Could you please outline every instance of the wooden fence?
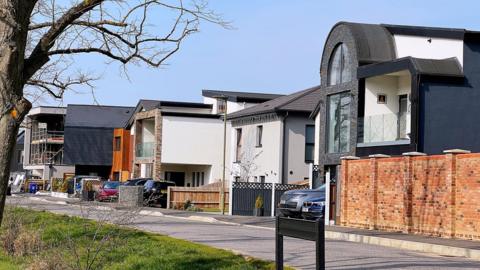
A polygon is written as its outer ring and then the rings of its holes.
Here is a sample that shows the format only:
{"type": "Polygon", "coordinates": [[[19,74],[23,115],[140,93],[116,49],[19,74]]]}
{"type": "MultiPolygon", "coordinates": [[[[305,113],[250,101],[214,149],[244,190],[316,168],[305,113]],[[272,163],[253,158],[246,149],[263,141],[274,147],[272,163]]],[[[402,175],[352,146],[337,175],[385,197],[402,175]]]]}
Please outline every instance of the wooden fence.
{"type": "MultiPolygon", "coordinates": [[[[220,188],[216,187],[206,186],[208,187],[168,187],[168,200],[167,208],[182,208],[186,201],[190,201],[195,207],[203,209],[208,208],[219,208],[220,196],[220,188]]],[[[229,196],[229,192],[228,188],[225,188],[225,209],[229,210],[228,209],[229,196]]]]}

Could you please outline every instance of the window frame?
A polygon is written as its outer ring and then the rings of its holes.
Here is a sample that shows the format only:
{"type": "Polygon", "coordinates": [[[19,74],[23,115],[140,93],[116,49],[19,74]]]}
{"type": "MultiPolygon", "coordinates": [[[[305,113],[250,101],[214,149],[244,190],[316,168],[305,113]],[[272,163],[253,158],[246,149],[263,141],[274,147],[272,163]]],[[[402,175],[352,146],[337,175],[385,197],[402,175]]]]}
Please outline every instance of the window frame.
{"type": "Polygon", "coordinates": [[[256,128],[256,146],[257,148],[261,148],[263,146],[262,142],[263,138],[263,125],[257,125],[256,128]]]}
{"type": "Polygon", "coordinates": [[[112,149],[116,152],[121,151],[121,145],[122,143],[121,136],[115,136],[114,139],[114,144],[113,148],[115,149],[112,149]]]}
{"type": "MultiPolygon", "coordinates": [[[[351,91],[344,91],[342,92],[334,93],[327,96],[326,109],[326,137],[325,141],[326,143],[325,152],[328,154],[337,154],[346,153],[350,152],[351,144],[350,146],[351,130],[351,111],[352,113],[351,106],[352,102],[351,91]],[[342,144],[341,137],[341,132],[342,126],[338,125],[338,134],[339,139],[338,146],[338,150],[330,151],[330,135],[331,119],[330,115],[331,111],[331,98],[336,96],[340,97],[337,105],[341,105],[342,97],[349,96],[348,111],[348,124],[347,129],[348,127],[347,148],[345,152],[340,149],[342,144]]],[[[341,110],[340,112],[340,118],[341,116],[341,110]]],[[[335,146],[332,147],[335,148],[335,146]]]]}
{"type": "Polygon", "coordinates": [[[236,138],[235,157],[235,163],[239,163],[241,162],[241,158],[242,140],[242,128],[237,128],[235,129],[236,133],[236,138]]]}
{"type": "Polygon", "coordinates": [[[315,125],[314,125],[309,124],[305,126],[305,151],[304,155],[305,163],[312,163],[314,162],[315,152],[315,125]],[[312,129],[313,127],[313,137],[311,142],[310,143],[307,139],[308,130],[309,128],[312,129]],[[311,160],[309,159],[307,159],[307,146],[308,146],[312,147],[311,154],[311,160]]]}
{"type": "Polygon", "coordinates": [[[353,79],[352,74],[348,74],[350,78],[346,78],[348,73],[346,69],[347,65],[347,58],[349,54],[347,45],[341,42],[336,44],[330,56],[327,68],[328,68],[327,73],[327,86],[339,85],[343,83],[348,82],[347,79],[353,79]],[[334,82],[332,82],[332,75],[334,60],[336,60],[337,54],[340,62],[339,65],[338,73],[334,82]]]}

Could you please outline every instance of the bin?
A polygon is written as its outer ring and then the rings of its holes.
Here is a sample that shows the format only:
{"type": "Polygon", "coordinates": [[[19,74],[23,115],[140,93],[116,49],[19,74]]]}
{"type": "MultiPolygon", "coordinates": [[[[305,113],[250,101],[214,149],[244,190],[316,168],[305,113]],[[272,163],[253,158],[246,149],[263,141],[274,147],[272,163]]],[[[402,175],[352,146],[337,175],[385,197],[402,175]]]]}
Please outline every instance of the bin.
{"type": "Polygon", "coordinates": [[[29,186],[29,193],[33,193],[33,194],[37,192],[37,184],[35,183],[30,183],[29,186]]]}

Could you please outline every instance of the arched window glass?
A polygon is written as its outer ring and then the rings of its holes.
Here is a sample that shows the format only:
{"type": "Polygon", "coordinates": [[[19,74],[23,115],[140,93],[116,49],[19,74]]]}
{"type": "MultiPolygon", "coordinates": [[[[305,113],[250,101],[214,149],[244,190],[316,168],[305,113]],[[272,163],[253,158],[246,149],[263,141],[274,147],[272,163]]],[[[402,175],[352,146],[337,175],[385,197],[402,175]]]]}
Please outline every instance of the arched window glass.
{"type": "Polygon", "coordinates": [[[351,81],[351,72],[347,65],[348,54],[348,50],[346,45],[340,42],[335,48],[330,58],[328,69],[328,76],[327,81],[328,85],[334,85],[346,82],[351,81]]]}

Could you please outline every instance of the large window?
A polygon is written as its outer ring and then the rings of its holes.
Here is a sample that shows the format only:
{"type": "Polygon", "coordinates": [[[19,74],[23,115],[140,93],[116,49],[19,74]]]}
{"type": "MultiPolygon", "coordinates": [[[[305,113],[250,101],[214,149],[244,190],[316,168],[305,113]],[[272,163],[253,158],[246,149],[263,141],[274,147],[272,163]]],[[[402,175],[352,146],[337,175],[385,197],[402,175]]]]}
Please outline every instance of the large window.
{"type": "Polygon", "coordinates": [[[351,70],[347,67],[348,51],[347,47],[344,43],[339,43],[335,48],[332,53],[330,57],[327,74],[328,74],[327,81],[327,85],[334,85],[350,81],[352,80],[352,74],[351,70]]]}
{"type": "Polygon", "coordinates": [[[241,160],[242,137],[242,129],[238,128],[237,130],[236,128],[236,162],[240,162],[241,160]]]}
{"type": "Polygon", "coordinates": [[[262,147],[262,139],[263,131],[263,127],[264,126],[260,125],[258,127],[257,125],[256,132],[256,147],[262,147]]]}
{"type": "Polygon", "coordinates": [[[350,110],[351,96],[349,92],[332,95],[328,97],[328,128],[327,147],[328,153],[344,153],[349,151],[350,143],[349,145],[350,137],[350,110]]]}
{"type": "Polygon", "coordinates": [[[121,149],[121,138],[120,136],[116,136],[115,138],[114,136],[114,151],[120,151],[121,149]]]}
{"type": "Polygon", "coordinates": [[[305,137],[305,162],[308,163],[313,163],[314,159],[314,153],[315,133],[315,126],[313,125],[308,125],[306,126],[305,137]]]}
{"type": "Polygon", "coordinates": [[[217,113],[225,113],[225,112],[227,108],[227,101],[223,99],[217,99],[217,113]]]}

